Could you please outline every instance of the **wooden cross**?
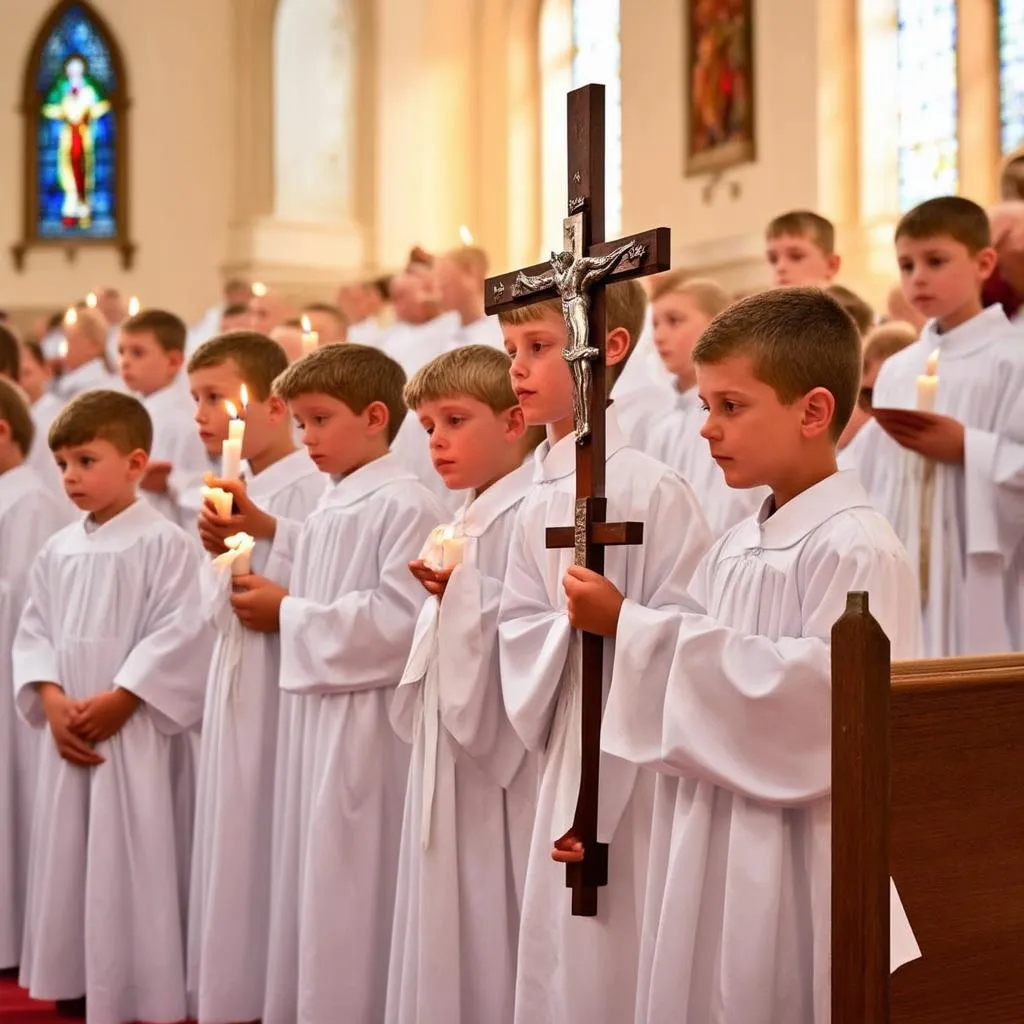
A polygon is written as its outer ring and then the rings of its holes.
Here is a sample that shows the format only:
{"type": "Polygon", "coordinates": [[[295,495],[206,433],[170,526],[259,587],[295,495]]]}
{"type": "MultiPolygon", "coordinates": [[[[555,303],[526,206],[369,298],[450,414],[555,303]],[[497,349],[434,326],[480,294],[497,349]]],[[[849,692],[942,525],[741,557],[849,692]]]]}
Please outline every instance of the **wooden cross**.
{"type": "MultiPolygon", "coordinates": [[[[670,266],[670,229],[658,228],[612,242],[605,242],[605,86],[589,85],[568,93],[568,215],[563,222],[563,253],[552,254],[552,261],[488,279],[485,285],[486,313],[496,314],[551,298],[560,298],[569,338],[564,355],[574,376],[574,418],[577,438],[575,515],[573,526],[547,528],[546,543],[548,548],[573,548],[575,563],[603,574],[605,546],[643,543],[643,523],[606,521],[605,475],[606,461],[605,285],[667,270],[670,266]]],[[[582,633],[581,784],[572,828],[555,846],[571,838],[583,845],[583,861],[566,864],[566,885],[572,889],[572,914],[579,916],[596,916],[598,887],[608,884],[608,846],[597,842],[601,718],[603,707],[603,637],[582,633]]]]}

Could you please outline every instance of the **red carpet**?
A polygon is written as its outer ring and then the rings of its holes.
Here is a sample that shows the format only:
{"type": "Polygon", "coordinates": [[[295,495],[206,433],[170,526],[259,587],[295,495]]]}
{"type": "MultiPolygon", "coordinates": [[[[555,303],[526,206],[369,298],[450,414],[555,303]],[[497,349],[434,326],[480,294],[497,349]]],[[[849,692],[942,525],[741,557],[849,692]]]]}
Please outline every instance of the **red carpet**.
{"type": "Polygon", "coordinates": [[[15,979],[0,975],[0,1020],[5,1024],[57,1024],[55,1023],[68,1024],[66,1020],[57,1016],[52,1003],[37,1002],[29,998],[27,992],[18,987],[15,979]]]}

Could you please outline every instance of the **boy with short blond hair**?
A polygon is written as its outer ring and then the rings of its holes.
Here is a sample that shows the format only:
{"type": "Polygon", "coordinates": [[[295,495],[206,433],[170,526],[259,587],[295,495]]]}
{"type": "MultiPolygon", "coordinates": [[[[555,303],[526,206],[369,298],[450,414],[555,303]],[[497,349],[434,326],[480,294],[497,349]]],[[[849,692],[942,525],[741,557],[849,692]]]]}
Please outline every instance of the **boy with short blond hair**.
{"type": "Polygon", "coordinates": [[[825,287],[838,273],[841,261],[835,249],[835,231],[831,221],[810,210],[795,210],[779,215],[771,220],[766,230],[766,257],[771,273],[773,286],[787,286],[810,285],[825,287]]]}
{"type": "Polygon", "coordinates": [[[147,309],[123,321],[117,331],[117,350],[121,377],[127,389],[139,396],[153,423],[154,433],[153,446],[147,472],[140,485],[145,497],[169,519],[191,532],[195,525],[194,510],[189,507],[188,494],[199,485],[209,462],[191,423],[192,404],[183,370],[187,333],[185,323],[174,314],[160,309],[147,309]]]}
{"type": "Polygon", "coordinates": [[[486,251],[476,246],[466,245],[443,254],[436,260],[436,271],[443,310],[458,314],[459,319],[452,343],[455,347],[476,344],[483,344],[503,351],[501,329],[496,317],[485,315],[484,287],[489,263],[486,251]]]}
{"type": "MultiPolygon", "coordinates": [[[[231,611],[229,566],[206,568],[209,595],[208,612],[218,633],[207,681],[199,766],[191,876],[187,972],[190,1015],[201,1021],[250,1021],[262,1014],[269,930],[273,798],[278,726],[280,645],[278,633],[246,630],[231,611]]],[[[288,368],[288,358],[277,342],[251,331],[236,331],[204,342],[189,359],[188,378],[195,405],[195,424],[210,456],[218,456],[229,431],[225,399],[242,409],[241,388],[246,387],[243,481],[248,498],[272,514],[300,522],[313,510],[324,490],[323,478],[306,454],[295,447],[287,404],[273,392],[273,381],[288,368]]],[[[200,515],[200,535],[207,550],[215,556],[225,553],[224,540],[242,530],[234,515],[222,519],[208,502],[200,515]]],[[[290,563],[270,558],[271,540],[259,538],[251,554],[251,570],[282,586],[289,582],[290,563]]]]}
{"type": "Polygon", "coordinates": [[[59,360],[60,376],[53,382],[53,390],[62,403],[67,403],[76,396],[95,389],[121,390],[121,381],[110,369],[106,353],[109,329],[106,321],[97,310],[81,305],[68,310],[61,324],[63,339],[59,360]]]}
{"type": "MultiPolygon", "coordinates": [[[[688,596],[676,606],[625,598],[609,581],[586,569],[570,567],[564,582],[572,624],[616,640],[610,693],[602,727],[602,747],[608,754],[658,772],[638,995],[632,1019],[639,1024],[758,1024],[829,1020],[831,757],[830,636],[850,591],[869,591],[873,612],[891,639],[894,658],[916,656],[920,641],[916,586],[906,552],[853,473],[836,472],[835,444],[855,403],[861,359],[859,334],[847,314],[818,288],[774,290],[736,303],[713,320],[694,349],[698,390],[709,411],[704,431],[732,486],[765,485],[772,491],[758,514],[725,534],[700,563],[688,596]]],[[[914,955],[894,948],[895,966],[914,955]]]]}
{"type": "Polygon", "coordinates": [[[1018,334],[1000,305],[982,308],[981,291],[996,262],[986,211],[970,200],[952,196],[930,200],[909,211],[896,227],[896,251],[905,295],[929,319],[917,342],[885,361],[872,392],[875,420],[894,442],[879,446],[877,459],[889,485],[883,506],[920,573],[926,653],[937,656],[1018,650],[1024,642],[1019,611],[1024,594],[1024,559],[1020,558],[1024,523],[1019,512],[1019,495],[1024,473],[1024,405],[1024,355],[1018,334]],[[938,377],[932,408],[920,408],[918,378],[938,377]]]}
{"type": "MultiPolygon", "coordinates": [[[[0,378],[0,585],[0,650],[10,653],[26,594],[27,580],[31,564],[46,540],[69,520],[70,506],[47,487],[27,461],[34,442],[34,425],[24,396],[13,382],[0,378]]],[[[20,962],[29,855],[33,792],[36,779],[36,738],[16,713],[10,655],[0,660],[0,971],[14,967],[20,962]]]]}
{"type": "Polygon", "coordinates": [[[715,282],[707,279],[687,279],[683,272],[669,272],[658,279],[652,288],[655,344],[665,366],[674,378],[675,401],[671,409],[658,411],[652,422],[644,450],[680,473],[693,489],[705,514],[713,537],[717,537],[755,511],[765,496],[763,489],[732,488],[727,485],[721,469],[715,461],[701,433],[706,413],[697,393],[692,351],[702,333],[717,315],[732,303],[729,294],[715,282]]]}
{"type": "MultiPolygon", "coordinates": [[[[640,908],[633,896],[644,887],[654,777],[616,759],[602,758],[599,839],[609,843],[609,870],[616,883],[602,891],[601,914],[593,918],[570,916],[563,867],[552,861],[552,841],[572,825],[580,772],[580,650],[567,618],[561,579],[573,553],[546,549],[546,528],[570,525],[574,520],[576,451],[573,418],[573,379],[563,355],[568,336],[559,301],[549,301],[501,315],[506,348],[512,357],[511,380],[527,424],[547,426],[547,439],[536,451],[535,486],[523,499],[514,529],[499,616],[499,645],[502,689],[509,719],[527,749],[539,755],[540,784],[525,885],[518,959],[515,1020],[521,1024],[552,1024],[574,1018],[619,1024],[632,1013],[640,938],[640,908]]],[[[608,519],[644,521],[645,544],[607,550],[608,573],[640,599],[682,600],[689,577],[711,540],[698,505],[688,486],[673,471],[627,445],[612,404],[606,420],[608,519]]],[[[643,297],[634,281],[608,286],[606,355],[611,377],[632,347],[643,317],[643,297]]],[[[576,855],[560,846],[555,854],[562,860],[576,855]]],[[[607,683],[611,657],[605,659],[607,683]]]]}
{"type": "Polygon", "coordinates": [[[303,317],[307,318],[311,329],[319,335],[319,345],[337,344],[346,342],[349,322],[345,313],[337,306],[329,303],[315,302],[305,305],[301,312],[303,317]]]}
{"type": "Polygon", "coordinates": [[[211,638],[199,616],[198,553],[183,532],[136,495],[152,441],[152,424],[143,406],[135,398],[113,391],[91,391],[73,400],[54,420],[49,439],[69,497],[86,515],[50,538],[31,568],[28,596],[13,649],[14,687],[18,709],[29,724],[48,733],[40,746],[20,980],[34,998],[87,1003],[89,1019],[109,1021],[179,1020],[185,1017],[184,922],[180,897],[172,784],[172,740],[200,719],[211,638]]]}
{"type": "Polygon", "coordinates": [[[389,713],[396,732],[413,747],[403,824],[386,1015],[387,1024],[506,1022],[512,1021],[519,910],[535,800],[536,771],[505,715],[497,663],[497,616],[516,510],[532,484],[533,467],[528,455],[543,438],[543,429],[527,427],[510,383],[508,355],[486,346],[470,345],[442,355],[424,366],[405,386],[405,400],[429,438],[435,469],[449,488],[467,491],[467,498],[449,530],[462,555],[458,564],[449,564],[434,535],[410,569],[430,595],[421,613],[411,653],[389,713]],[[484,902],[466,897],[475,890],[489,894],[484,902]]]}
{"type": "Polygon", "coordinates": [[[425,593],[407,568],[443,514],[440,507],[388,450],[407,411],[401,397],[405,378],[400,366],[378,349],[349,343],[324,347],[290,365],[273,387],[301,426],[309,456],[330,481],[318,507],[302,524],[265,515],[235,486],[234,493],[247,533],[273,537],[272,557],[286,558],[293,564],[288,590],[258,575],[236,577],[233,604],[242,624],[256,630],[281,630],[281,687],[284,692],[275,797],[270,940],[264,1022],[274,1024],[304,1020],[382,1020],[384,1012],[398,854],[409,751],[390,726],[387,709],[406,660],[425,593]]]}

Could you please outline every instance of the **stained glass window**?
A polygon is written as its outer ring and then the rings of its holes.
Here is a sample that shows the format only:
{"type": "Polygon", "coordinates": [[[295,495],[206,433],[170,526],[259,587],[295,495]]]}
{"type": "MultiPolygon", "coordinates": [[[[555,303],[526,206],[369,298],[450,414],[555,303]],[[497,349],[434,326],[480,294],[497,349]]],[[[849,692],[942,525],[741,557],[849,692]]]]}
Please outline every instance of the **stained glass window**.
{"type": "Polygon", "coordinates": [[[1007,154],[1024,143],[1024,0],[999,0],[999,52],[1001,143],[1002,153],[1007,154]]]}
{"type": "Polygon", "coordinates": [[[899,197],[901,210],[905,210],[929,198],[957,192],[958,185],[957,0],[897,0],[898,26],[899,197]]]}
{"type": "Polygon", "coordinates": [[[117,105],[112,102],[120,86],[111,41],[84,4],[72,3],[64,5],[38,50],[33,69],[35,124],[35,235],[41,239],[114,239],[118,234],[116,193],[119,187],[116,155],[120,129],[117,105]]]}
{"type": "Polygon", "coordinates": [[[614,238],[621,232],[622,210],[622,125],[620,59],[620,0],[573,0],[573,55],[572,76],[573,88],[592,83],[604,84],[606,88],[606,212],[606,237],[614,238]]]}

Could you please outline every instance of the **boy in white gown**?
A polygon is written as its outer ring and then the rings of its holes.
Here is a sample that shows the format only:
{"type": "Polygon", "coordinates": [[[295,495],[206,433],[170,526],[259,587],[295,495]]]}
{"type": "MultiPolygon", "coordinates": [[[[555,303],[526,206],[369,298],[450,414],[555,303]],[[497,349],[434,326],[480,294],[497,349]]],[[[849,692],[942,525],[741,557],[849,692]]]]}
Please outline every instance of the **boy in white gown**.
{"type": "Polygon", "coordinates": [[[876,451],[888,487],[883,507],[908,551],[921,585],[925,651],[930,657],[1020,650],[1024,641],[1024,552],[1024,502],[1020,501],[1024,471],[1024,349],[1019,332],[998,305],[982,310],[980,292],[996,261],[984,209],[961,197],[943,197],[921,204],[903,217],[896,230],[896,248],[904,291],[921,312],[931,317],[917,342],[886,361],[872,392],[875,418],[890,439],[876,451]],[[920,377],[938,377],[919,385],[920,377]]]}
{"type": "MultiPolygon", "coordinates": [[[[402,673],[425,594],[407,568],[442,515],[440,507],[387,450],[406,411],[401,395],[405,380],[400,366],[378,349],[349,343],[324,347],[296,362],[275,382],[275,393],[287,401],[313,461],[331,481],[318,506],[303,524],[276,519],[271,558],[289,558],[293,565],[288,590],[258,575],[236,577],[232,603],[243,625],[256,630],[280,628],[282,715],[276,787],[267,991],[263,1020],[267,1024],[342,1020],[370,1024],[383,1020],[402,813],[410,753],[388,721],[388,704],[402,673]]],[[[236,498],[245,522],[258,513],[240,490],[236,498]]],[[[247,533],[263,534],[265,527],[257,524],[247,533]]]]}
{"type": "Polygon", "coordinates": [[[861,361],[859,335],[844,310],[818,289],[771,291],[737,303],[714,321],[694,349],[699,392],[710,410],[704,433],[731,486],[768,485],[772,492],[757,516],[731,529],[709,552],[693,578],[692,597],[676,608],[626,599],[599,575],[573,566],[565,579],[570,619],[577,627],[616,638],[614,669],[602,732],[603,750],[660,773],[658,777],[635,1020],[639,1024],[825,1024],[829,1020],[831,703],[830,634],[851,590],[865,590],[898,659],[919,653],[917,590],[907,555],[884,517],[871,506],[854,473],[837,473],[834,445],[856,401],[861,361]]]}
{"type": "MultiPolygon", "coordinates": [[[[615,758],[602,757],[599,839],[609,843],[609,873],[619,883],[603,889],[597,917],[572,917],[563,864],[553,862],[552,841],[571,828],[580,776],[580,653],[566,615],[562,578],[573,552],[545,548],[545,529],[574,522],[576,448],[572,422],[573,380],[563,355],[568,335],[558,299],[501,314],[506,347],[513,357],[512,383],[528,424],[547,426],[548,440],[538,448],[535,459],[535,486],[522,502],[514,530],[499,617],[499,642],[502,688],[508,716],[527,749],[539,755],[541,777],[525,887],[517,972],[515,1020],[521,1024],[560,1024],[571,1019],[621,1024],[633,1010],[654,781],[653,775],[615,758]]],[[[609,574],[640,600],[682,601],[690,577],[711,539],[692,490],[673,471],[626,444],[612,407],[606,420],[608,519],[644,522],[644,545],[610,548],[606,555],[609,574]]],[[[614,376],[642,323],[645,297],[634,280],[607,287],[607,360],[614,376]]],[[[610,650],[604,663],[610,677],[610,650]]]]}
{"type": "Polygon", "coordinates": [[[695,492],[712,533],[716,539],[738,522],[754,512],[767,494],[764,488],[739,489],[728,487],[721,468],[713,460],[701,432],[707,413],[697,393],[695,371],[692,360],[693,346],[713,318],[730,304],[730,297],[719,285],[707,279],[689,279],[684,271],[672,271],[657,278],[651,288],[654,311],[654,341],[659,355],[674,381],[675,403],[671,410],[660,414],[649,433],[645,451],[681,474],[695,492]]]}
{"type": "Polygon", "coordinates": [[[49,490],[25,459],[34,442],[34,427],[25,398],[11,382],[0,378],[0,604],[0,651],[6,652],[0,663],[0,971],[17,966],[20,958],[33,796],[36,773],[36,750],[40,737],[17,716],[14,700],[10,653],[25,599],[29,570],[45,540],[69,521],[72,507],[49,490]]]}
{"type": "MultiPolygon", "coordinates": [[[[230,578],[207,566],[204,605],[219,630],[206,687],[191,875],[188,954],[189,1014],[205,1024],[258,1020],[262,1012],[269,931],[272,823],[279,703],[279,634],[243,629],[230,609],[230,578]]],[[[194,400],[196,425],[210,454],[219,453],[230,428],[225,397],[241,409],[240,394],[243,384],[248,393],[242,454],[244,483],[212,481],[222,487],[243,486],[251,500],[272,515],[303,522],[325,490],[324,479],[304,450],[294,448],[291,420],[284,400],[271,393],[273,382],[288,366],[287,356],[277,343],[252,331],[236,331],[203,343],[191,357],[187,371],[194,400]]],[[[219,518],[209,504],[203,510],[199,530],[205,549],[214,556],[225,552],[224,540],[243,527],[236,517],[219,518]]],[[[251,558],[252,571],[287,586],[291,567],[287,560],[270,561],[271,537],[258,537],[251,558]]]]}
{"type": "MultiPolygon", "coordinates": [[[[21,347],[20,372],[17,381],[29,399],[31,416],[35,427],[35,439],[27,460],[46,485],[63,500],[67,501],[61,476],[48,445],[47,440],[50,425],[63,406],[61,400],[49,390],[52,379],[52,371],[38,344],[34,342],[24,342],[21,347]]],[[[73,509],[68,501],[69,514],[73,509]]]]}
{"type": "Polygon", "coordinates": [[[120,378],[110,370],[106,354],[108,330],[107,323],[98,311],[83,306],[69,309],[62,324],[63,337],[59,355],[62,374],[53,381],[52,390],[62,403],[66,403],[78,395],[90,390],[100,389],[123,390],[120,378]]]}
{"type": "Polygon", "coordinates": [[[407,385],[404,399],[428,435],[435,467],[447,486],[470,493],[450,529],[454,537],[442,549],[437,534],[410,568],[430,595],[420,615],[410,657],[389,713],[397,734],[413,746],[403,823],[386,1017],[387,1024],[476,1024],[512,1024],[520,904],[536,794],[536,771],[504,713],[497,655],[497,617],[516,510],[532,483],[532,461],[523,463],[544,433],[526,426],[510,383],[508,356],[478,344],[442,355],[420,370],[407,385]],[[459,550],[460,564],[452,562],[451,551],[459,550]]]}
{"type": "Polygon", "coordinates": [[[182,530],[136,496],[152,437],[152,424],[140,402],[124,394],[98,390],[72,401],[55,420],[49,437],[70,498],[86,515],[50,538],[32,567],[28,596],[14,646],[14,686],[19,711],[33,727],[42,728],[20,982],[38,999],[76,1000],[85,995],[88,1024],[180,1020],[185,1016],[184,929],[178,884],[171,768],[171,737],[199,720],[212,638],[199,617],[198,552],[182,530]]]}
{"type": "Polygon", "coordinates": [[[207,454],[192,421],[193,406],[183,368],[187,331],[185,324],[175,314],[157,309],[147,309],[124,321],[118,329],[119,370],[125,386],[140,397],[153,423],[154,437],[150,463],[140,487],[145,497],[162,513],[194,536],[196,527],[194,513],[187,505],[187,494],[200,484],[208,467],[207,454]]]}

